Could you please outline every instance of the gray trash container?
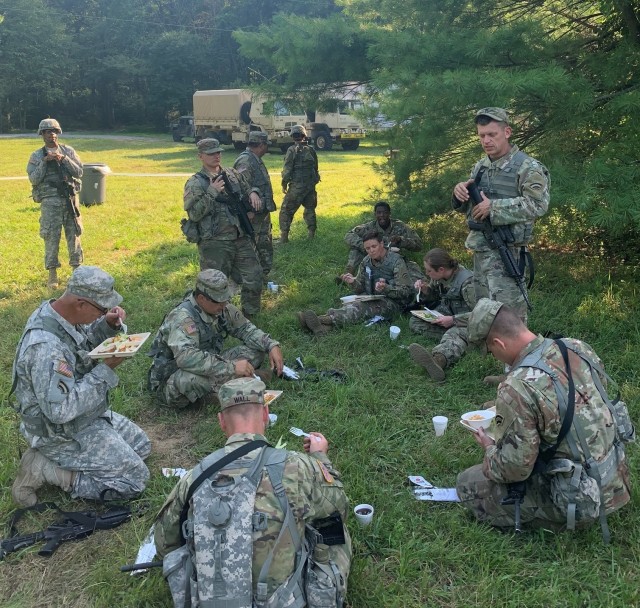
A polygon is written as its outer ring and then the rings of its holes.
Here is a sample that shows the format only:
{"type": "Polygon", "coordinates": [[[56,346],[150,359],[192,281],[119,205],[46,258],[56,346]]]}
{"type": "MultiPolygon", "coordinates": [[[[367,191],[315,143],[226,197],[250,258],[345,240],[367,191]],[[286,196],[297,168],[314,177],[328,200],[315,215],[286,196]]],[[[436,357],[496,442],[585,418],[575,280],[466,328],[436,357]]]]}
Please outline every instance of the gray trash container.
{"type": "Polygon", "coordinates": [[[83,164],[82,188],[80,192],[80,202],[82,205],[89,206],[97,204],[103,204],[106,199],[106,177],[111,171],[107,165],[102,163],[96,163],[92,164],[83,164]]]}

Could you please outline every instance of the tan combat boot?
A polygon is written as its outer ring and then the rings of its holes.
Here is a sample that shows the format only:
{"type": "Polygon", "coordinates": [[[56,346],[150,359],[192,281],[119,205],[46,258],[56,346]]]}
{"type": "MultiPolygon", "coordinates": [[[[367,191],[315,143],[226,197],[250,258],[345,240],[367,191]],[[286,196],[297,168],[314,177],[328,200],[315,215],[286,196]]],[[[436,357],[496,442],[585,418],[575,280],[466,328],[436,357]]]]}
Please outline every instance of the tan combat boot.
{"type": "Polygon", "coordinates": [[[408,348],[411,357],[414,362],[424,368],[433,380],[440,382],[445,381],[445,374],[444,370],[447,364],[446,358],[440,353],[431,354],[423,347],[413,342],[408,348]]]}
{"type": "Polygon", "coordinates": [[[286,231],[281,231],[279,242],[282,244],[285,244],[289,242],[288,236],[289,232],[288,230],[286,231]]]}
{"type": "Polygon", "coordinates": [[[12,495],[15,502],[21,506],[30,507],[37,503],[36,491],[46,483],[62,488],[66,493],[71,491],[75,475],[73,471],[62,469],[35,449],[30,448],[23,454],[18,474],[12,488],[12,495]]]}
{"type": "Polygon", "coordinates": [[[316,313],[310,310],[306,310],[302,314],[307,328],[312,331],[315,336],[318,337],[323,336],[330,332],[333,327],[333,320],[327,315],[316,315],[316,313]]]}
{"type": "Polygon", "coordinates": [[[49,271],[49,276],[47,284],[48,288],[53,289],[57,289],[59,285],[59,283],[57,273],[57,269],[55,268],[50,268],[49,271]]]}

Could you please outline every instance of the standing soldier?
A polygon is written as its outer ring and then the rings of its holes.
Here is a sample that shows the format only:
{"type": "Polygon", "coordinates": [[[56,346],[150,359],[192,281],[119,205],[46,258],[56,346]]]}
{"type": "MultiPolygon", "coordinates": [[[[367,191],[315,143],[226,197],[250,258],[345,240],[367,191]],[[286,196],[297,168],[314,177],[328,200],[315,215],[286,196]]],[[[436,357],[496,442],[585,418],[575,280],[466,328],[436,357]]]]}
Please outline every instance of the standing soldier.
{"type": "Polygon", "coordinates": [[[54,289],[58,287],[57,268],[61,266],[58,257],[62,228],[64,228],[69,257],[69,264],[75,270],[83,261],[83,253],[80,241],[82,226],[76,195],[80,188],[80,179],[83,173],[83,166],[73,147],[58,143],[58,137],[62,132],[58,121],[51,118],[41,120],[38,129],[38,135],[42,135],[45,146],[31,154],[27,167],[27,173],[32,186],[32,196],[35,202],[41,204],[40,235],[45,243],[45,268],[49,270],[48,287],[54,289]]]}
{"type": "Polygon", "coordinates": [[[306,143],[307,134],[304,126],[297,125],[291,128],[291,136],[295,143],[287,150],[282,173],[282,186],[285,197],[282,204],[279,216],[280,233],[280,243],[287,243],[290,227],[294,216],[301,204],[304,208],[303,218],[307,225],[309,238],[314,238],[317,225],[315,210],[317,206],[317,194],[314,186],[320,181],[317,156],[313,148],[306,143]]]}
{"type": "Polygon", "coordinates": [[[252,221],[263,277],[265,282],[273,264],[272,226],[270,213],[276,210],[270,177],[262,158],[268,151],[269,141],[267,132],[253,131],[249,135],[247,149],[239,155],[234,164],[234,168],[245,177],[251,188],[249,199],[254,211],[252,221]]]}

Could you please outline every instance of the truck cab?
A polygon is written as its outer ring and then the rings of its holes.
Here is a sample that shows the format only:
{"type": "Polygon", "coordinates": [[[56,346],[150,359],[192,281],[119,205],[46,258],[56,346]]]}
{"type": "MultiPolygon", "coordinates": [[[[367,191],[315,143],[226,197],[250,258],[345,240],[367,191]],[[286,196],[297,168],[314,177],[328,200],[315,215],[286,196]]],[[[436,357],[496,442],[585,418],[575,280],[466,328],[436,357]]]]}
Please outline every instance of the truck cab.
{"type": "Polygon", "coordinates": [[[196,139],[196,134],[194,122],[194,117],[189,115],[190,116],[182,116],[176,121],[172,122],[170,126],[173,139],[174,142],[182,142],[184,137],[196,139]]]}

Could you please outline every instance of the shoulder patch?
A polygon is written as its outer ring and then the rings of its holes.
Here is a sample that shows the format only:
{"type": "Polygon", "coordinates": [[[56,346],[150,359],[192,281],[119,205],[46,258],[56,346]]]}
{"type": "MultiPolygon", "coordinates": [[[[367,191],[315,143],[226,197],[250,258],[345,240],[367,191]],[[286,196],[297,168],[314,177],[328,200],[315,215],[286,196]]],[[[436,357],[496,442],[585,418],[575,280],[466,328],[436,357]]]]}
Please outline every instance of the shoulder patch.
{"type": "Polygon", "coordinates": [[[187,335],[193,335],[198,332],[197,331],[197,327],[194,321],[190,320],[189,320],[183,325],[183,329],[187,335]]]}
{"type": "Polygon", "coordinates": [[[324,478],[326,482],[331,484],[334,483],[334,479],[326,467],[322,462],[318,461],[317,461],[319,465],[322,472],[324,478]]]}
{"type": "Polygon", "coordinates": [[[56,361],[54,365],[54,372],[69,378],[73,378],[74,376],[73,371],[71,367],[66,360],[62,359],[56,361]]]}

